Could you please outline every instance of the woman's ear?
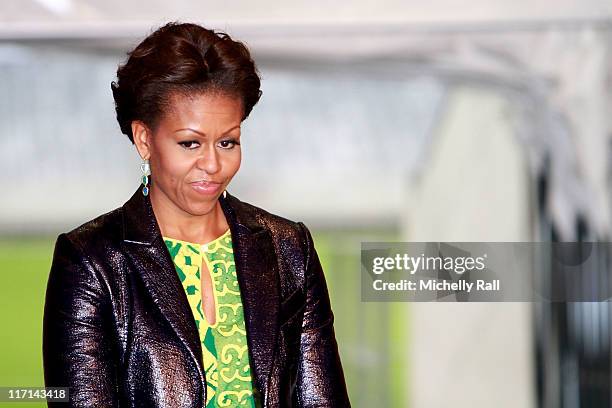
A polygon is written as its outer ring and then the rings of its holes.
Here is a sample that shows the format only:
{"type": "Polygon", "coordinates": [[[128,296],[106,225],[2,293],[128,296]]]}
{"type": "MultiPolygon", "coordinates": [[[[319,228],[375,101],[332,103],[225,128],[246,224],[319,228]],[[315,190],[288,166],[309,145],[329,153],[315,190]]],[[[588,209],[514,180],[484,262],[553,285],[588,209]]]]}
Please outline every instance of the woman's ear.
{"type": "Polygon", "coordinates": [[[149,159],[151,154],[151,148],[150,144],[151,138],[151,133],[147,126],[143,122],[139,121],[132,121],[131,124],[133,139],[139,154],[143,160],[149,159]]]}

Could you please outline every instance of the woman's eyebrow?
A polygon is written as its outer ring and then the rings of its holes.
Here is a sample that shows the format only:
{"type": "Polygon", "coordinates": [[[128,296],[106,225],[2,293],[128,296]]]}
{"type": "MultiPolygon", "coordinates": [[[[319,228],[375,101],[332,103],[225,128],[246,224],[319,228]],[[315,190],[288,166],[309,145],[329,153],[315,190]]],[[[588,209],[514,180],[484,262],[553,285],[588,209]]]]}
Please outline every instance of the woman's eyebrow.
{"type": "Polygon", "coordinates": [[[205,133],[199,131],[191,128],[181,128],[176,130],[175,129],[174,133],[178,133],[177,132],[186,130],[191,131],[200,135],[204,137],[206,137],[205,133]]]}
{"type": "MultiPolygon", "coordinates": [[[[204,137],[206,137],[206,134],[197,130],[190,128],[182,128],[174,131],[174,133],[181,131],[187,130],[198,134],[204,137]]],[[[224,134],[225,134],[235,129],[240,127],[241,125],[239,124],[229,129],[224,132],[221,133],[224,134]]]]}

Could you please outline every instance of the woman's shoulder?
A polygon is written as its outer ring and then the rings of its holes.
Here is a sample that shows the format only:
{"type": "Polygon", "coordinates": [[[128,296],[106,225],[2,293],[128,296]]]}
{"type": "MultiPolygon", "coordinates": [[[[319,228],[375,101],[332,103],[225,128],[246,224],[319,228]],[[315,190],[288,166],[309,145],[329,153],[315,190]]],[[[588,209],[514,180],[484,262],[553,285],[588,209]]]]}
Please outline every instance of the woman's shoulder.
{"type": "Polygon", "coordinates": [[[261,227],[269,231],[272,237],[276,241],[283,241],[284,244],[293,243],[303,247],[311,237],[307,227],[302,221],[296,221],[263,208],[257,205],[241,200],[234,196],[227,194],[228,200],[235,212],[239,223],[243,224],[249,227],[257,229],[261,227]]]}
{"type": "Polygon", "coordinates": [[[277,223],[275,224],[297,227],[298,222],[272,212],[252,203],[240,199],[228,193],[227,198],[236,212],[240,220],[245,220],[249,217],[265,223],[277,223]]]}
{"type": "Polygon", "coordinates": [[[66,232],[61,233],[60,236],[65,236],[73,245],[82,250],[86,250],[93,247],[98,247],[111,245],[115,241],[119,242],[122,219],[121,212],[122,208],[119,207],[97,216],[66,232]]]}
{"type": "Polygon", "coordinates": [[[234,196],[228,194],[228,199],[236,213],[238,221],[249,226],[261,226],[267,228],[272,232],[297,233],[301,233],[304,226],[303,222],[290,219],[246,201],[241,200],[234,196]]]}

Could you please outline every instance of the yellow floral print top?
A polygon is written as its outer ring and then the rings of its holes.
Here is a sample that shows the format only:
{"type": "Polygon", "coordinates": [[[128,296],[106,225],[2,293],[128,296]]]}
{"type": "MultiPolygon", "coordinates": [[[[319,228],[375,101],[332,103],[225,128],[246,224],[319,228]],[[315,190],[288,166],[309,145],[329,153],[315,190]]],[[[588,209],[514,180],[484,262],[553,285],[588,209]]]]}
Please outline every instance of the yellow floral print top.
{"type": "Polygon", "coordinates": [[[199,333],[202,345],[203,359],[207,385],[207,399],[205,407],[259,407],[254,396],[247,344],[245,325],[242,304],[234,260],[230,230],[228,229],[223,235],[204,245],[166,237],[163,238],[174,262],[176,270],[185,290],[199,333]],[[211,274],[216,312],[215,324],[210,325],[204,315],[202,305],[200,272],[204,261],[211,274]]]}

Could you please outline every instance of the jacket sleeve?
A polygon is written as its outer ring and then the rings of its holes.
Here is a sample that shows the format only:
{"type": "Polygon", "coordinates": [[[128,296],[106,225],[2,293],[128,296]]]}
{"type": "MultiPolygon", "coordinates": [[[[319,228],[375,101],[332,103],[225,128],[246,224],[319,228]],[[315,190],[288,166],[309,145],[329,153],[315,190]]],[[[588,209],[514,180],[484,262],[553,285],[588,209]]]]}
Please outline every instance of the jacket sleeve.
{"type": "Polygon", "coordinates": [[[45,385],[49,387],[69,387],[69,404],[48,402],[48,406],[93,407],[118,407],[116,371],[113,346],[109,334],[111,314],[109,297],[101,279],[87,258],[69,239],[63,232],[57,239],[47,286],[43,324],[43,357],[45,385]]]}
{"type": "Polygon", "coordinates": [[[296,386],[296,391],[294,395],[294,405],[298,407],[350,407],[350,405],[333,326],[334,319],[324,274],[310,233],[306,226],[300,222],[306,246],[306,262],[305,283],[306,305],[304,313],[300,343],[300,353],[296,386]]]}

